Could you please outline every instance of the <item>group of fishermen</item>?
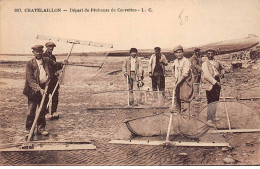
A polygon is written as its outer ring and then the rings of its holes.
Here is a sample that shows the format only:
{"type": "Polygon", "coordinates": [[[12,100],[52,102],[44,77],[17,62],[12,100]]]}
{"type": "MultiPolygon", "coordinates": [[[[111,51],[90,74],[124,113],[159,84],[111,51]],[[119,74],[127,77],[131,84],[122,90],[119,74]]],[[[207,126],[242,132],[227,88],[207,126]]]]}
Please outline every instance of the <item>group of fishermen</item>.
{"type": "MultiPolygon", "coordinates": [[[[46,49],[45,53],[43,50],[44,46],[40,45],[36,45],[31,48],[34,58],[27,62],[26,69],[26,77],[25,86],[23,92],[28,97],[28,107],[26,123],[26,127],[27,137],[35,119],[36,111],[39,106],[44,95],[46,96],[37,122],[37,134],[46,135],[50,134],[45,130],[46,124],[46,119],[58,119],[59,117],[57,110],[59,93],[58,88],[59,70],[62,69],[63,65],[69,63],[66,59],[63,64],[56,61],[56,57],[52,54],[53,50],[56,45],[52,42],[45,43],[46,49]],[[52,102],[50,112],[46,105],[51,98],[52,102]],[[46,91],[46,86],[48,86],[48,90],[46,91]]],[[[219,100],[221,85],[220,79],[223,78],[224,73],[224,69],[222,65],[213,58],[216,54],[216,50],[212,49],[207,49],[205,53],[207,57],[202,57],[200,49],[196,48],[194,51],[194,55],[189,59],[184,56],[184,50],[182,46],[178,45],[173,49],[173,53],[176,58],[173,63],[173,72],[175,79],[172,85],[176,92],[175,99],[175,109],[171,111],[181,112],[182,103],[189,102],[193,99],[197,99],[199,89],[198,85],[193,85],[202,83],[205,87],[208,104],[219,100]]],[[[141,60],[137,57],[138,50],[135,48],[131,48],[129,52],[131,56],[123,63],[123,72],[128,84],[130,93],[129,105],[134,105],[135,103],[133,91],[139,89],[143,86],[144,72],[141,60]]],[[[161,92],[162,99],[165,97],[165,83],[166,71],[164,67],[168,65],[168,61],[162,52],[160,47],[154,47],[154,53],[150,58],[148,68],[150,77],[152,81],[152,90],[161,92]]],[[[214,121],[215,118],[214,113],[208,116],[208,120],[214,121]]]]}
{"type": "Polygon", "coordinates": [[[42,100],[43,96],[46,95],[43,104],[37,123],[37,133],[45,136],[49,134],[45,129],[46,123],[46,119],[59,119],[59,114],[57,113],[58,99],[59,92],[58,91],[59,85],[57,84],[59,75],[59,70],[62,69],[63,65],[69,63],[66,60],[62,63],[56,62],[56,57],[52,54],[53,50],[56,45],[52,42],[45,43],[46,49],[45,53],[43,50],[44,46],[40,45],[36,45],[31,48],[34,58],[27,62],[26,67],[26,77],[25,86],[23,92],[23,94],[27,96],[28,100],[28,108],[26,122],[26,138],[28,137],[29,133],[34,121],[36,115],[37,107],[39,108],[42,100]],[[47,107],[48,100],[51,99],[52,103],[50,109],[50,113],[47,107]],[[48,86],[48,90],[46,92],[46,86],[48,86]],[[48,97],[52,94],[52,98],[48,97]],[[55,92],[53,94],[54,88],[55,92]]]}
{"type": "MultiPolygon", "coordinates": [[[[221,80],[224,76],[224,68],[222,64],[213,58],[218,53],[214,48],[209,48],[202,52],[198,47],[194,51],[194,55],[188,59],[184,55],[184,50],[182,46],[178,45],[173,49],[173,53],[176,59],[174,61],[172,65],[173,73],[175,80],[172,84],[175,91],[175,97],[174,106],[171,107],[171,110],[175,112],[182,112],[182,103],[189,103],[193,100],[199,100],[200,84],[206,89],[207,104],[217,101],[219,101],[221,86],[221,80]]],[[[129,52],[130,52],[130,57],[124,62],[123,67],[123,73],[127,80],[129,88],[130,94],[129,98],[130,105],[136,105],[140,99],[135,102],[134,98],[133,91],[137,90],[141,91],[141,87],[145,84],[143,82],[144,76],[144,72],[141,60],[137,57],[138,50],[135,48],[131,48],[129,52]]],[[[161,93],[161,98],[165,98],[165,82],[166,72],[164,67],[168,65],[168,61],[165,56],[161,52],[161,47],[154,47],[154,54],[152,54],[149,61],[148,70],[149,76],[152,81],[152,87],[154,95],[161,93]]],[[[209,122],[215,122],[215,113],[211,111],[210,114],[208,111],[208,118],[209,122]]],[[[157,97],[153,97],[158,99],[158,94],[157,97]]]]}

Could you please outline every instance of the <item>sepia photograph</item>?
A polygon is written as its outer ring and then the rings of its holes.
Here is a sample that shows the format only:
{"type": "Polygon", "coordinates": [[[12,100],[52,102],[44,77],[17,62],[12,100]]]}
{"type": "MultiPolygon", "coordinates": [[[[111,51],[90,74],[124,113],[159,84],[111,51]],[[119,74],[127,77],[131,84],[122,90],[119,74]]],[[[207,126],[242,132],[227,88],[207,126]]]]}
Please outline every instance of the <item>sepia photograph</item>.
{"type": "Polygon", "coordinates": [[[7,166],[260,166],[260,5],[260,0],[83,0],[0,0],[0,166],[7,166]]]}

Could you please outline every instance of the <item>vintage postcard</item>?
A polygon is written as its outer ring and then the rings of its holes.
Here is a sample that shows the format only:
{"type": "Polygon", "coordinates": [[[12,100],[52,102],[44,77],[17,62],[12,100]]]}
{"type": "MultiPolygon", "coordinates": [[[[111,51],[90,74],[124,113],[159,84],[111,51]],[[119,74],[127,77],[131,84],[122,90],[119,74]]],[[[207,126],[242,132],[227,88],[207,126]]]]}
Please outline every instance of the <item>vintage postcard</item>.
{"type": "Polygon", "coordinates": [[[94,0],[0,0],[0,165],[7,166],[40,166],[44,165],[65,166],[77,165],[90,166],[166,166],[199,165],[203,166],[244,165],[260,165],[260,47],[259,43],[260,29],[260,0],[217,0],[213,1],[201,0],[94,0]]]}

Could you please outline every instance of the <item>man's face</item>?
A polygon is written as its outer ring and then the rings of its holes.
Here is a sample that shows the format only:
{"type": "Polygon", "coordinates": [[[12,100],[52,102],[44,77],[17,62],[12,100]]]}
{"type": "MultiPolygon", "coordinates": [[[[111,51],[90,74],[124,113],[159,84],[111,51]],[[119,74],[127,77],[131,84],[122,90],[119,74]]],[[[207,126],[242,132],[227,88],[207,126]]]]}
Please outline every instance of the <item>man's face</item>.
{"type": "Polygon", "coordinates": [[[181,49],[176,51],[175,50],[174,55],[175,55],[177,59],[182,59],[183,57],[183,51],[181,49]]]}
{"type": "Polygon", "coordinates": [[[196,56],[200,56],[200,52],[198,51],[196,51],[195,54],[196,56]]]}
{"type": "Polygon", "coordinates": [[[130,54],[134,59],[137,55],[137,52],[131,52],[130,54]]]}
{"type": "Polygon", "coordinates": [[[159,55],[161,51],[159,50],[155,50],[155,55],[158,56],[159,55]]]}
{"type": "Polygon", "coordinates": [[[48,46],[47,49],[48,52],[53,52],[54,46],[48,46]]]}
{"type": "Polygon", "coordinates": [[[211,51],[208,51],[207,54],[207,56],[209,60],[213,60],[215,55],[215,52],[211,51]]]}
{"type": "Polygon", "coordinates": [[[33,52],[32,52],[37,60],[43,59],[42,58],[43,50],[33,50],[33,52]]]}

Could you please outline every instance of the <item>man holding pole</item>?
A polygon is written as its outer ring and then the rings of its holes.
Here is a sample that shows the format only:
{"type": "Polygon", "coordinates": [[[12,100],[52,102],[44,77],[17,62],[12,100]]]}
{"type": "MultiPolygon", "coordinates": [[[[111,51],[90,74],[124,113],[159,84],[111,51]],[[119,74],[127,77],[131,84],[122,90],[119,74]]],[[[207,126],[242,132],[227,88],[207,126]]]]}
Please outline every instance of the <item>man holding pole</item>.
{"type": "Polygon", "coordinates": [[[184,51],[182,46],[180,44],[173,49],[173,53],[176,58],[174,61],[173,66],[173,72],[175,79],[175,81],[173,87],[174,93],[173,97],[175,97],[174,102],[175,104],[172,106],[171,111],[176,111],[180,113],[182,112],[182,102],[190,103],[190,102],[193,98],[193,83],[192,79],[190,61],[185,56],[184,58],[183,51],[184,51]],[[175,106],[175,108],[172,107],[175,106]]]}
{"type": "MultiPolygon", "coordinates": [[[[59,118],[59,114],[57,113],[58,101],[59,91],[58,93],[59,86],[58,84],[58,86],[54,93],[52,97],[51,104],[51,112],[49,112],[46,116],[47,119],[57,119],[59,118]]],[[[47,57],[53,61],[54,62],[56,62],[56,58],[52,53],[55,46],[56,48],[56,45],[52,42],[47,42],[45,45],[47,49],[46,50],[43,54],[43,57],[47,57]]],[[[52,94],[57,82],[58,82],[58,78],[59,74],[57,72],[56,67],[52,67],[51,70],[53,73],[54,74],[51,80],[50,79],[49,88],[49,94],[52,94]]]]}
{"type": "Polygon", "coordinates": [[[129,92],[128,101],[128,105],[130,106],[134,104],[134,95],[133,90],[142,87],[143,83],[143,78],[144,71],[142,67],[141,60],[139,60],[137,56],[137,52],[138,52],[136,48],[131,48],[129,52],[130,53],[130,57],[126,60],[124,61],[123,66],[123,70],[122,70],[126,79],[127,84],[129,92]]]}
{"type": "MultiPolygon", "coordinates": [[[[54,62],[48,58],[44,58],[42,57],[43,51],[43,46],[41,45],[36,45],[32,47],[32,53],[34,54],[34,58],[27,62],[26,69],[26,77],[25,86],[23,92],[23,94],[27,96],[28,100],[28,109],[26,123],[27,138],[32,126],[35,119],[35,118],[37,106],[41,108],[40,103],[47,93],[45,89],[48,85],[53,76],[53,72],[50,69],[50,67],[55,67],[57,70],[62,68],[63,64],[61,63],[54,62]]],[[[37,127],[38,134],[44,135],[48,135],[49,133],[45,130],[46,122],[45,117],[46,111],[47,113],[46,107],[48,100],[47,96],[43,103],[42,108],[40,111],[39,117],[37,121],[37,123],[38,129],[37,127]]]]}

